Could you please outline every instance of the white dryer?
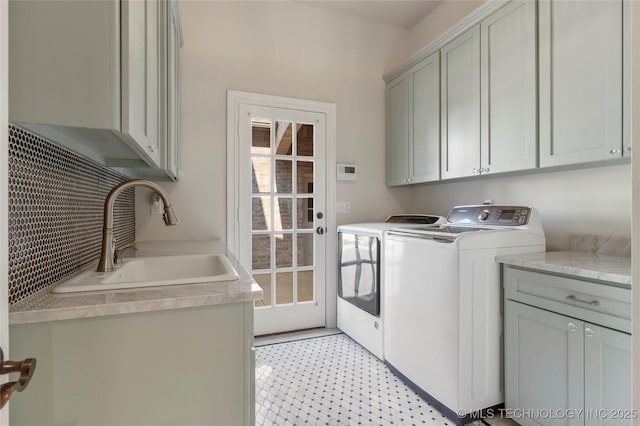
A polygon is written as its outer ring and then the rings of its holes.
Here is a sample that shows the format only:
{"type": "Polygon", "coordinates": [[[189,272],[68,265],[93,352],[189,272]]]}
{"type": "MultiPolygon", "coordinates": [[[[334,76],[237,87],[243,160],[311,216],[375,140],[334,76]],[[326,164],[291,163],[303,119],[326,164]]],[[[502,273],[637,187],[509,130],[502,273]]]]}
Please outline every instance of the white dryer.
{"type": "Polygon", "coordinates": [[[495,260],[496,255],[541,252],[545,251],[545,238],[538,212],[533,208],[520,206],[475,205],[454,207],[450,213],[446,224],[436,226],[392,229],[387,232],[385,243],[385,315],[384,358],[391,369],[424,398],[457,424],[463,424],[478,418],[481,410],[496,406],[504,402],[501,378],[502,364],[502,296],[499,264],[495,260]]]}
{"type": "Polygon", "coordinates": [[[383,360],[383,349],[384,293],[383,277],[384,235],[386,230],[406,226],[429,226],[446,222],[446,218],[439,216],[419,214],[391,215],[385,222],[359,223],[338,226],[338,276],[337,321],[338,328],[355,340],[377,357],[383,360]]]}

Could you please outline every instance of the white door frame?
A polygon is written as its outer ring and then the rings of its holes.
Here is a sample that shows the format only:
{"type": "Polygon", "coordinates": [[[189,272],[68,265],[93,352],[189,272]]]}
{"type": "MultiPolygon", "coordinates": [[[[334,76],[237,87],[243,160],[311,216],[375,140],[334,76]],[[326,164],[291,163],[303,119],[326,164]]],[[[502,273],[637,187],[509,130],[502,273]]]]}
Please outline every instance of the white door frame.
{"type": "Polygon", "coordinates": [[[336,188],[336,105],[332,103],[305,100],[231,90],[227,91],[227,231],[226,242],[229,249],[237,256],[237,249],[239,245],[239,229],[238,225],[239,213],[239,185],[238,180],[239,148],[239,109],[241,104],[302,110],[326,114],[326,168],[325,172],[326,180],[326,204],[325,213],[327,230],[326,235],[326,249],[325,256],[326,260],[325,281],[325,315],[327,328],[336,328],[336,286],[331,284],[336,282],[337,235],[335,206],[336,188]]]}
{"type": "MultiPolygon", "coordinates": [[[[0,191],[0,345],[4,351],[5,359],[9,359],[8,297],[8,219],[8,111],[8,1],[2,0],[0,4],[0,135],[0,191]]],[[[9,426],[9,403],[0,412],[0,426],[9,426]]],[[[3,383],[7,381],[8,376],[4,375],[0,380],[3,383]]]]}

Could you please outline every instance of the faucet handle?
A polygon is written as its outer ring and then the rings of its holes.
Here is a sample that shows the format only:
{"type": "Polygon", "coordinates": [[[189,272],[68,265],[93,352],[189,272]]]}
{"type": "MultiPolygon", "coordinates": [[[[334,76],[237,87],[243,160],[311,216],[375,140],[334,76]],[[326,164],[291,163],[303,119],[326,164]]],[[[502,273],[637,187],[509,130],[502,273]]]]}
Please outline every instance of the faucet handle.
{"type": "Polygon", "coordinates": [[[134,245],[130,245],[120,249],[116,249],[115,248],[113,257],[114,261],[114,264],[122,263],[126,253],[132,251],[136,251],[138,250],[134,245]]]}

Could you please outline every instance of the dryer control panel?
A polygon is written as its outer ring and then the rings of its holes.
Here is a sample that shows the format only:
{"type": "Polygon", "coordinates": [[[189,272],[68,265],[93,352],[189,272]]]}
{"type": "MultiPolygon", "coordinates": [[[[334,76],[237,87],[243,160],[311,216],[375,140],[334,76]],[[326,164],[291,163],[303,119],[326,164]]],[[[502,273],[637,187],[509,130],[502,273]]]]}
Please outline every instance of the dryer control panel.
{"type": "Polygon", "coordinates": [[[458,206],[453,208],[450,212],[447,218],[449,223],[471,224],[501,226],[520,226],[528,224],[531,212],[531,207],[525,206],[487,205],[472,205],[468,206],[458,206]]]}

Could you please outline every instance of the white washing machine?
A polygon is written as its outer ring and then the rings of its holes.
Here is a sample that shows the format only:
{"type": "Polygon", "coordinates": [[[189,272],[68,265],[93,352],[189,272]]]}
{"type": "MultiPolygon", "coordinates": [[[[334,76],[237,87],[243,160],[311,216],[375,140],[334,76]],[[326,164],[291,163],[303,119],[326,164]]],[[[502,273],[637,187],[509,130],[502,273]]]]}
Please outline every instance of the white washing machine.
{"type": "Polygon", "coordinates": [[[383,278],[384,234],[387,229],[408,226],[429,226],[446,222],[446,218],[432,215],[415,214],[411,215],[392,215],[384,222],[360,223],[338,226],[338,279],[337,324],[340,329],[380,359],[383,359],[383,349],[384,291],[383,278]]]}
{"type": "Polygon", "coordinates": [[[388,230],[385,241],[385,313],[384,358],[388,366],[424,398],[457,424],[463,424],[475,420],[470,415],[495,406],[504,402],[502,382],[502,296],[499,264],[495,260],[496,255],[545,252],[545,238],[538,212],[534,208],[518,206],[475,205],[454,207],[449,214],[447,224],[428,227],[401,228],[388,230]]]}

